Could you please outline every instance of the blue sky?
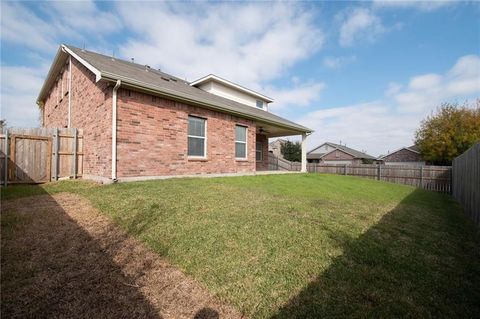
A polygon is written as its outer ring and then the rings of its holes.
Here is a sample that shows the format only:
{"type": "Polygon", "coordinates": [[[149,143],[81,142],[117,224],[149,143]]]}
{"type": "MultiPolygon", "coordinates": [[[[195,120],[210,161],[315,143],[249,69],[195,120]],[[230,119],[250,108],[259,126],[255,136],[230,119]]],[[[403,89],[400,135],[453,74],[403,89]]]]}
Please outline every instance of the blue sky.
{"type": "Polygon", "coordinates": [[[375,155],[410,145],[419,122],[442,102],[472,102],[480,96],[480,2],[433,2],[241,2],[208,2],[8,2],[2,1],[1,6],[1,115],[12,126],[38,126],[36,98],[60,42],[127,59],[134,57],[136,62],[144,63],[189,80],[213,73],[275,98],[270,111],[313,128],[316,132],[308,139],[310,148],[325,141],[340,142],[375,155]]]}

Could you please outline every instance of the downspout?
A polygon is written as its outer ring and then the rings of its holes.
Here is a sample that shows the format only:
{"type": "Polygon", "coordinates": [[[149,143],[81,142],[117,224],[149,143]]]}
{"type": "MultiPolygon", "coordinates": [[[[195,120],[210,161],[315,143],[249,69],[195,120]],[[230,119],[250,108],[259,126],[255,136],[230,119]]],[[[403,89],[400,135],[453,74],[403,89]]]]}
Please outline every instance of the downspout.
{"type": "Polygon", "coordinates": [[[112,102],[112,166],[112,181],[115,182],[117,181],[116,163],[117,153],[116,145],[117,137],[117,91],[121,84],[121,80],[117,80],[116,84],[113,89],[112,102]]]}
{"type": "Polygon", "coordinates": [[[72,92],[71,88],[72,82],[72,65],[71,56],[69,56],[69,69],[68,96],[68,126],[66,127],[70,128],[71,126],[71,102],[72,92]]]}

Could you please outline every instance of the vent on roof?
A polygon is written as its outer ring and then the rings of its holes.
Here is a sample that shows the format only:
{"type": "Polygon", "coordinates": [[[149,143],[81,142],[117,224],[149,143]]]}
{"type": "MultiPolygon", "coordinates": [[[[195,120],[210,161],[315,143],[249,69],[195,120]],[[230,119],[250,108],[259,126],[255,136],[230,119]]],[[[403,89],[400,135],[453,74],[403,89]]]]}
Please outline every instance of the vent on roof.
{"type": "Polygon", "coordinates": [[[177,82],[177,79],[176,79],[172,77],[170,77],[170,81],[171,80],[175,82],[177,82]]]}
{"type": "Polygon", "coordinates": [[[166,81],[170,81],[170,79],[166,77],[161,76],[163,77],[160,78],[166,81]]]}
{"type": "Polygon", "coordinates": [[[145,69],[147,72],[150,68],[150,66],[149,65],[145,65],[145,69]]]}

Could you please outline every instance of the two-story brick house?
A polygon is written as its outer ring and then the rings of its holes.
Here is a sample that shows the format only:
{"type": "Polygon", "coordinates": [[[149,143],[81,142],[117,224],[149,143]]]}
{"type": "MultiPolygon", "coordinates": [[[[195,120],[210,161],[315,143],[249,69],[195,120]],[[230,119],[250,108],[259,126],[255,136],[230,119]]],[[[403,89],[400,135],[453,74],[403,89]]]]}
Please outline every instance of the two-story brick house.
{"type": "Polygon", "coordinates": [[[303,143],[303,168],[306,172],[305,138],[312,130],[271,113],[267,106],[273,99],[211,74],[191,83],[149,67],[61,44],[37,100],[41,110],[43,127],[74,127],[84,129],[83,178],[106,181],[147,179],[176,175],[250,173],[268,169],[268,138],[301,134],[303,143]]]}

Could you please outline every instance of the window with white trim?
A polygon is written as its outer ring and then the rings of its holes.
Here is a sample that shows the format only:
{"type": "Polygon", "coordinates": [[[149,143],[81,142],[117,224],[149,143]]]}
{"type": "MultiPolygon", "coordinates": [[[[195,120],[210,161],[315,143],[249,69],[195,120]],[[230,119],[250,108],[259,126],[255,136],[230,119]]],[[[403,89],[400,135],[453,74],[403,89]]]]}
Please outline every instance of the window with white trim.
{"type": "Polygon", "coordinates": [[[188,151],[187,153],[189,157],[206,157],[206,119],[201,118],[192,116],[188,116],[188,151]]]}
{"type": "Polygon", "coordinates": [[[263,159],[263,143],[261,142],[256,142],[256,161],[262,161],[263,159]]]}
{"type": "Polygon", "coordinates": [[[236,125],[235,136],[235,157],[238,158],[243,159],[247,158],[247,127],[239,125],[236,125]]]}
{"type": "Polygon", "coordinates": [[[264,105],[264,102],[260,100],[256,100],[256,107],[259,108],[263,109],[264,105]]]}

